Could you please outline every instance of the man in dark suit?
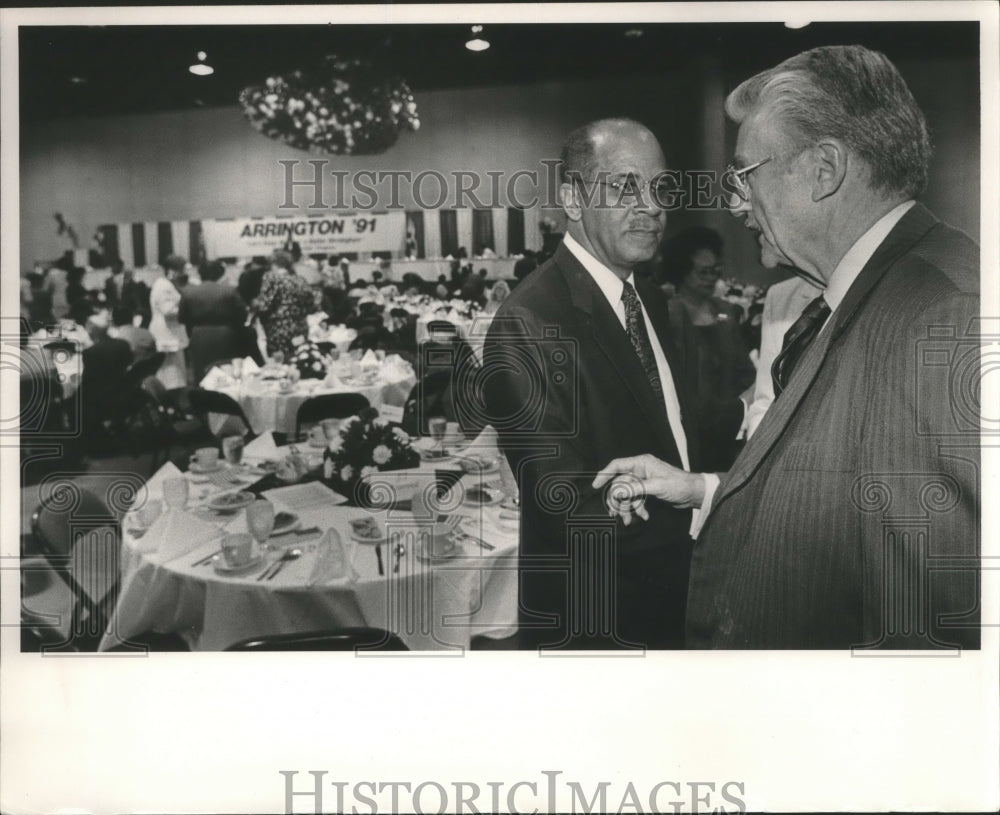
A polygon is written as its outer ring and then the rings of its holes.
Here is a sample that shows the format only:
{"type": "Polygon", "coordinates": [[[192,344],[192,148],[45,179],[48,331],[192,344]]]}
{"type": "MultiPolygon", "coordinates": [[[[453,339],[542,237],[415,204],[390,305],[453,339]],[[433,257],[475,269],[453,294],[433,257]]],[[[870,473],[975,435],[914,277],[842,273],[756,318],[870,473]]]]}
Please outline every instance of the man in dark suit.
{"type": "MultiPolygon", "coordinates": [[[[590,123],[571,134],[563,150],[560,200],[568,219],[567,234],[552,258],[523,280],[497,311],[484,344],[483,388],[486,418],[497,430],[502,448],[518,481],[522,510],[519,554],[521,647],[576,648],[680,647],[691,544],[692,511],[701,505],[697,495],[684,507],[656,506],[647,525],[629,527],[609,516],[603,495],[589,486],[594,474],[611,457],[655,449],[660,457],[686,469],[697,464],[696,411],[678,369],[663,294],[632,274],[634,266],[654,256],[666,221],[665,160],[651,131],[633,121],[614,119],[590,123]]],[[[734,403],[729,429],[735,434],[742,413],[734,403]]]]}
{"type": "Polygon", "coordinates": [[[190,340],[188,352],[195,383],[200,381],[212,362],[246,354],[242,339],[242,333],[247,314],[246,306],[234,287],[218,282],[225,272],[223,264],[217,260],[205,265],[201,271],[202,284],[190,285],[183,289],[179,309],[179,319],[186,327],[190,340]]]}
{"type": "Polygon", "coordinates": [[[110,322],[106,310],[88,317],[85,328],[93,344],[82,352],[82,368],[80,385],[81,407],[84,427],[87,432],[102,432],[105,421],[120,418],[124,407],[122,387],[125,373],[134,359],[129,343],[122,339],[109,337],[110,322]]]}
{"type": "MultiPolygon", "coordinates": [[[[686,643],[693,648],[938,648],[979,646],[979,328],[979,251],[972,239],[944,224],[913,200],[925,187],[930,150],[925,120],[901,76],[883,55],[855,46],[817,48],[743,82],[726,100],[727,114],[740,124],[736,163],[726,183],[735,194],[734,208],[759,235],[763,255],[776,252],[826,286],[791,327],[773,367],[776,398],[737,461],[718,487],[692,561],[686,643]]],[[[613,462],[596,483],[616,472],[637,476],[648,494],[668,499],[685,492],[692,477],[650,457],[613,462]]],[[[626,518],[637,505],[623,507],[626,518]]]]}

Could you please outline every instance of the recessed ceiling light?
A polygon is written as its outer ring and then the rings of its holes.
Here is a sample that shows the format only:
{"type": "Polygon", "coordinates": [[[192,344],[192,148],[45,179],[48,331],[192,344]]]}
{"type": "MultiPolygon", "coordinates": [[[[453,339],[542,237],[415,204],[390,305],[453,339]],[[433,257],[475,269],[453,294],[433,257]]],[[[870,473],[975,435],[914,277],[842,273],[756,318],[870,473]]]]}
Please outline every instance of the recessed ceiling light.
{"type": "Polygon", "coordinates": [[[638,38],[643,36],[644,32],[641,28],[632,28],[625,31],[625,36],[629,38],[638,38]]]}
{"type": "Polygon", "coordinates": [[[87,79],[83,77],[77,76],[73,76],[69,78],[69,83],[76,85],[81,85],[86,83],[87,79]]]}
{"type": "Polygon", "coordinates": [[[485,39],[479,36],[483,31],[483,25],[472,25],[471,30],[473,37],[464,44],[468,50],[476,52],[483,51],[490,47],[490,43],[485,39]]]}
{"type": "Polygon", "coordinates": [[[197,54],[198,62],[189,66],[189,71],[193,74],[201,76],[206,76],[214,73],[214,68],[206,63],[207,55],[205,51],[199,51],[197,54]]]}

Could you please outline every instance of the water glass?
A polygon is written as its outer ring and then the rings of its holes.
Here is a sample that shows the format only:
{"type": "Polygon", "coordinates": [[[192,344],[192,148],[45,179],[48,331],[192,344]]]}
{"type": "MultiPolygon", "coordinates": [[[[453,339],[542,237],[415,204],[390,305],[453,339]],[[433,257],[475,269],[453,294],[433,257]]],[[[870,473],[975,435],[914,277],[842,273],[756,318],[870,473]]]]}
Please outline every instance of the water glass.
{"type": "Polygon", "coordinates": [[[243,364],[244,360],[241,358],[234,358],[231,364],[233,377],[238,381],[242,380],[243,372],[243,364]]]}
{"type": "Polygon", "coordinates": [[[170,508],[182,510],[185,508],[189,498],[189,483],[186,477],[181,476],[166,479],[163,484],[163,494],[164,500],[170,508]]]}
{"type": "Polygon", "coordinates": [[[245,444],[243,436],[238,435],[234,435],[223,438],[222,443],[222,449],[226,462],[233,466],[238,466],[241,462],[245,444]]]}
{"type": "Polygon", "coordinates": [[[272,503],[264,499],[260,499],[255,501],[246,508],[246,518],[248,531],[263,548],[267,548],[266,543],[270,537],[274,527],[275,519],[275,511],[272,503]]]}
{"type": "Polygon", "coordinates": [[[443,443],[447,429],[447,421],[445,417],[441,416],[437,416],[428,418],[428,429],[433,439],[437,442],[440,447],[443,443]]]}

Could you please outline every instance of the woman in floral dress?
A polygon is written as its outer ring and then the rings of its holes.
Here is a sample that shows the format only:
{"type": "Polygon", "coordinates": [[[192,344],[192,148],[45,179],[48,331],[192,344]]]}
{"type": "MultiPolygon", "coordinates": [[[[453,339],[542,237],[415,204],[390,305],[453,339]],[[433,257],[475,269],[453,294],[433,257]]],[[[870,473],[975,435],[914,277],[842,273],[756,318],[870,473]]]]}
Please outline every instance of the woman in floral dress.
{"type": "Polygon", "coordinates": [[[268,355],[273,357],[277,352],[283,354],[285,361],[290,360],[295,350],[291,340],[297,336],[308,337],[307,315],[318,310],[317,295],[293,270],[293,260],[290,253],[278,250],[272,257],[270,270],[263,277],[260,293],[255,302],[255,307],[265,333],[268,355]]]}

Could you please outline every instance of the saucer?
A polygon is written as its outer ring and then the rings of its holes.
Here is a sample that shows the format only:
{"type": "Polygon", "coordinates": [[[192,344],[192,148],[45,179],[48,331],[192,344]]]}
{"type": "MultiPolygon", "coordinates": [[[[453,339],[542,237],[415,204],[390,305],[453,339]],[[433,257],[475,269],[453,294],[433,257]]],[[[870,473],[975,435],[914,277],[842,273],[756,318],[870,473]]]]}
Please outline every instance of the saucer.
{"type": "Polygon", "coordinates": [[[484,475],[496,473],[499,469],[499,462],[495,459],[489,462],[475,457],[465,457],[460,459],[459,463],[465,473],[472,475],[484,475]]]}
{"type": "Polygon", "coordinates": [[[463,503],[470,506],[494,506],[500,504],[503,500],[503,495],[500,491],[489,488],[475,486],[466,490],[465,497],[463,503]],[[483,497],[480,499],[475,496],[480,493],[483,497]]]}
{"type": "Polygon", "coordinates": [[[463,553],[461,548],[457,543],[453,542],[452,548],[445,553],[436,555],[430,554],[424,546],[416,552],[416,557],[423,562],[428,563],[438,563],[447,561],[455,558],[463,553]]]}
{"type": "Polygon", "coordinates": [[[208,507],[214,511],[225,513],[235,512],[251,504],[256,499],[252,493],[242,491],[233,493],[224,493],[216,496],[208,502],[208,507]]]}
{"type": "Polygon", "coordinates": [[[427,461],[433,461],[437,462],[442,461],[447,461],[453,458],[452,454],[446,450],[421,448],[419,452],[422,460],[427,461]]]}
{"type": "Polygon", "coordinates": [[[242,566],[228,566],[223,555],[217,555],[212,559],[213,567],[216,573],[227,575],[235,575],[244,573],[252,570],[263,563],[264,559],[264,554],[260,553],[242,566]]]}
{"type": "Polygon", "coordinates": [[[298,529],[301,525],[301,521],[297,513],[281,511],[276,514],[274,527],[272,532],[272,536],[278,536],[290,533],[298,529]]]}
{"type": "Polygon", "coordinates": [[[383,544],[388,542],[388,536],[384,535],[378,538],[369,538],[358,536],[352,529],[349,534],[350,539],[361,544],[372,545],[376,545],[383,544]]]}
{"type": "Polygon", "coordinates": [[[224,465],[223,461],[217,460],[214,465],[206,467],[195,462],[191,463],[189,466],[189,471],[196,474],[207,474],[219,471],[224,465]]]}
{"type": "Polygon", "coordinates": [[[518,513],[522,510],[519,502],[515,502],[513,499],[508,497],[503,500],[500,504],[500,509],[518,513]]]}

